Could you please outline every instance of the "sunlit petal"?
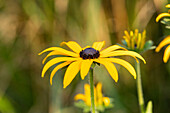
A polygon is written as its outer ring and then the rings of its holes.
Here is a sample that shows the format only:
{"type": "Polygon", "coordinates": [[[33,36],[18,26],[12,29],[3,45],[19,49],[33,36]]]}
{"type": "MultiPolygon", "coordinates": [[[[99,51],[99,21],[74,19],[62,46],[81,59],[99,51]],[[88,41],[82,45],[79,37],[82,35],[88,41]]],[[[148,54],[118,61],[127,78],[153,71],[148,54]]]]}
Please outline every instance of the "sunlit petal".
{"type": "Polygon", "coordinates": [[[165,49],[164,54],[163,61],[166,63],[168,60],[170,56],[170,45],[165,49]]]}
{"type": "Polygon", "coordinates": [[[170,14],[168,13],[162,13],[158,15],[156,19],[156,22],[158,22],[161,18],[166,17],[170,17],[170,14]]]}
{"type": "Polygon", "coordinates": [[[73,41],[68,41],[70,42],[63,42],[59,45],[63,46],[61,45],[65,44],[71,49],[75,52],[79,54],[81,52],[79,51],[83,51],[82,50],[81,46],[77,43],[73,41]]]}
{"type": "Polygon", "coordinates": [[[71,61],[67,61],[67,62],[62,63],[56,66],[51,73],[50,79],[50,83],[52,86],[52,80],[56,72],[60,69],[66,66],[71,63],[71,61]]]}
{"type": "Polygon", "coordinates": [[[76,61],[70,64],[67,69],[64,76],[63,88],[65,88],[70,84],[77,74],[79,72],[81,65],[82,60],[77,60],[79,61],[76,61]]]}
{"type": "Polygon", "coordinates": [[[164,7],[169,8],[170,8],[170,4],[168,4],[164,7]]]}
{"type": "Polygon", "coordinates": [[[158,46],[155,51],[158,52],[160,51],[162,47],[168,44],[170,44],[170,35],[166,37],[158,46]]]}
{"type": "Polygon", "coordinates": [[[140,59],[145,63],[146,63],[145,59],[139,54],[135,52],[131,51],[130,51],[116,50],[118,51],[111,52],[105,55],[99,57],[106,57],[119,56],[126,55],[139,58],[140,59]]]}
{"type": "Polygon", "coordinates": [[[118,45],[113,45],[105,49],[100,52],[100,55],[103,56],[108,53],[115,50],[119,49],[123,49],[126,50],[126,49],[118,45]]]}
{"type": "Polygon", "coordinates": [[[79,54],[77,54],[73,52],[65,50],[65,49],[60,48],[51,52],[43,59],[42,64],[44,64],[47,58],[54,55],[63,55],[75,57],[79,57],[79,54]]]}
{"type": "Polygon", "coordinates": [[[81,68],[80,72],[82,80],[83,80],[88,73],[92,63],[93,63],[93,62],[92,58],[91,60],[87,59],[88,60],[83,60],[81,66],[81,68]]]}
{"type": "Polygon", "coordinates": [[[86,99],[85,95],[81,94],[77,94],[74,98],[74,100],[81,100],[86,101],[86,99]]]}
{"type": "Polygon", "coordinates": [[[44,77],[45,72],[53,65],[59,63],[59,62],[68,61],[74,61],[79,59],[81,58],[77,58],[65,57],[58,57],[56,58],[55,58],[46,63],[42,71],[42,73],[41,77],[44,77]]]}
{"type": "Polygon", "coordinates": [[[51,47],[49,48],[48,48],[39,53],[38,55],[40,55],[46,52],[56,50],[60,47],[51,47]]]}
{"type": "Polygon", "coordinates": [[[100,51],[105,44],[105,41],[101,41],[103,42],[94,42],[92,46],[92,48],[93,48],[100,51]]]}
{"type": "Polygon", "coordinates": [[[121,59],[115,58],[105,58],[105,60],[112,61],[110,62],[116,63],[123,66],[124,67],[133,75],[136,80],[136,72],[132,65],[126,61],[121,59]]]}
{"type": "Polygon", "coordinates": [[[113,63],[112,63],[109,61],[104,60],[100,59],[96,59],[93,61],[100,63],[105,66],[105,67],[113,79],[113,81],[114,79],[116,83],[118,80],[118,73],[116,68],[113,63]]]}

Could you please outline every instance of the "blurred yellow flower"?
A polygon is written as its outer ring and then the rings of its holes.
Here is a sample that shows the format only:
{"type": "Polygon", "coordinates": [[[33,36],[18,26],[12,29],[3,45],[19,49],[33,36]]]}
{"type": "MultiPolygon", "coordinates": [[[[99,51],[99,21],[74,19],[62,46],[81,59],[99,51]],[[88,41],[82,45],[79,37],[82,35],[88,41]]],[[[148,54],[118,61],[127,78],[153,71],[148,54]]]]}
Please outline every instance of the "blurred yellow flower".
{"type": "Polygon", "coordinates": [[[131,31],[130,32],[129,34],[128,31],[125,30],[125,32],[124,30],[125,36],[122,37],[125,39],[125,40],[127,44],[127,47],[132,50],[143,50],[143,49],[145,42],[146,34],[146,30],[145,30],[141,33],[138,32],[138,29],[135,29],[135,32],[131,31]]]}
{"type": "Polygon", "coordinates": [[[158,52],[160,51],[163,46],[168,45],[166,49],[165,50],[163,58],[163,61],[166,63],[168,60],[170,56],[170,35],[166,37],[158,46],[155,51],[158,52]]]}
{"type": "Polygon", "coordinates": [[[44,59],[42,63],[44,64],[45,60],[50,56],[55,55],[64,55],[69,57],[60,57],[54,58],[47,62],[44,66],[43,70],[42,71],[42,75],[40,76],[44,77],[45,72],[52,66],[55,64],[60,63],[62,63],[55,67],[51,73],[50,80],[51,85],[52,83],[52,79],[56,72],[60,69],[68,65],[69,65],[65,73],[63,84],[64,89],[65,88],[70,84],[80,70],[81,79],[82,78],[83,80],[88,73],[88,72],[93,62],[96,62],[101,64],[104,65],[107,70],[113,79],[117,82],[118,80],[118,73],[113,63],[116,63],[121,65],[124,67],[136,78],[136,74],[135,70],[132,65],[127,62],[127,61],[117,58],[110,58],[116,56],[128,55],[134,57],[137,61],[137,58],[141,59],[145,64],[145,61],[143,57],[139,54],[135,52],[131,51],[127,51],[126,49],[122,47],[117,45],[113,45],[101,51],[101,50],[105,43],[105,41],[99,42],[94,42],[92,46],[93,47],[88,46],[84,48],[81,48],[81,46],[75,42],[73,41],[71,41],[67,42],[62,42],[61,45],[65,44],[73,51],[70,51],[63,49],[59,47],[51,47],[46,49],[40,53],[38,54],[40,55],[43,53],[50,51],[51,51],[44,59]]]}
{"type": "MultiPolygon", "coordinates": [[[[94,92],[95,104],[96,108],[98,106],[103,106],[103,105],[107,107],[108,106],[109,106],[111,102],[109,98],[107,97],[103,97],[102,90],[102,84],[100,83],[99,82],[95,88],[94,86],[94,92]]],[[[83,100],[87,106],[91,106],[91,102],[90,89],[90,85],[89,84],[85,84],[84,87],[84,94],[78,94],[73,98],[77,101],[78,100],[83,100]]]]}
{"type": "MultiPolygon", "coordinates": [[[[166,17],[170,17],[170,10],[168,10],[168,13],[162,13],[157,16],[156,21],[157,23],[161,18],[166,17]]],[[[164,7],[169,8],[170,8],[170,4],[169,4],[164,7]]]]}

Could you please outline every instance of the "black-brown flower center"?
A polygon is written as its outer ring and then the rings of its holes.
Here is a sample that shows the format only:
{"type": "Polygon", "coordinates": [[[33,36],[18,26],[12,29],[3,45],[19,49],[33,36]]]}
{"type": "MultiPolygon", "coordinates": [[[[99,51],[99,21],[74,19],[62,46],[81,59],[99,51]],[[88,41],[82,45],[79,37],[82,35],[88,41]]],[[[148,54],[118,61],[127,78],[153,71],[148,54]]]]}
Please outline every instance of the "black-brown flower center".
{"type": "Polygon", "coordinates": [[[86,48],[86,49],[81,51],[80,53],[80,57],[84,59],[94,59],[99,57],[100,56],[99,51],[94,49],[95,48],[86,48]]]}

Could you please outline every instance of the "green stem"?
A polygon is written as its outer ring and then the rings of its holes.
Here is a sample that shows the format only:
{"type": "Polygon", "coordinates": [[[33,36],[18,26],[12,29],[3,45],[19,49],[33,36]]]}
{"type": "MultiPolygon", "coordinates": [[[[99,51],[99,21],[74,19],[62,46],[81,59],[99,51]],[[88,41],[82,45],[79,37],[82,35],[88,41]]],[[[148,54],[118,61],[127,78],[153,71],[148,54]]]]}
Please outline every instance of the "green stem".
{"type": "Polygon", "coordinates": [[[143,92],[142,87],[141,77],[140,66],[140,61],[138,64],[136,61],[136,65],[137,77],[137,85],[138,99],[140,109],[140,113],[145,113],[144,104],[143,92]]]}
{"type": "Polygon", "coordinates": [[[90,68],[89,75],[89,81],[91,94],[91,113],[95,113],[95,109],[94,96],[94,89],[93,76],[93,68],[90,68]]]}

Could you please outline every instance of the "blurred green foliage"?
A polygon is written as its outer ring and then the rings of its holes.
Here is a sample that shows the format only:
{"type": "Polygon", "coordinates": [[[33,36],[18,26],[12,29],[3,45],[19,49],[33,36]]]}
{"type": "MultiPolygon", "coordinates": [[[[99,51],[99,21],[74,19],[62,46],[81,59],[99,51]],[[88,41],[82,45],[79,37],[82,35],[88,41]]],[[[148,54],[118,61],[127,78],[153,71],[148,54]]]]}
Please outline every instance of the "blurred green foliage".
{"type": "MultiPolygon", "coordinates": [[[[40,77],[42,67],[41,63],[42,57],[37,54],[44,49],[51,46],[59,46],[59,43],[63,41],[74,40],[79,43],[83,47],[86,45],[90,45],[95,41],[106,40],[106,47],[112,44],[120,43],[124,34],[124,30],[133,30],[136,28],[140,30],[146,29],[147,33],[147,40],[153,40],[154,45],[158,45],[161,40],[168,35],[170,35],[170,31],[166,29],[164,25],[160,23],[156,23],[155,19],[157,15],[167,10],[164,6],[170,1],[163,0],[159,1],[153,0],[83,0],[0,0],[0,80],[0,112],[5,113],[83,113],[81,109],[75,107],[73,97],[78,93],[83,91],[83,85],[89,81],[87,76],[83,82],[78,74],[71,84],[65,89],[62,88],[62,82],[65,69],[61,69],[56,75],[53,80],[53,86],[50,86],[49,79],[50,69],[44,79],[40,77]]],[[[142,79],[144,92],[145,104],[146,105],[150,99],[153,103],[153,113],[166,113],[170,112],[170,62],[164,64],[162,59],[163,55],[163,49],[160,53],[156,53],[152,50],[147,52],[143,55],[147,62],[147,65],[142,64],[142,79]]],[[[112,80],[103,66],[97,66],[95,69],[95,84],[99,81],[103,83],[103,93],[109,97],[114,98],[114,108],[106,110],[105,113],[138,113],[139,111],[136,89],[136,82],[130,74],[123,68],[118,65],[116,65],[119,72],[119,80],[117,84],[112,80]]],[[[128,57],[121,57],[125,58],[133,64],[133,60],[128,57]]]]}

